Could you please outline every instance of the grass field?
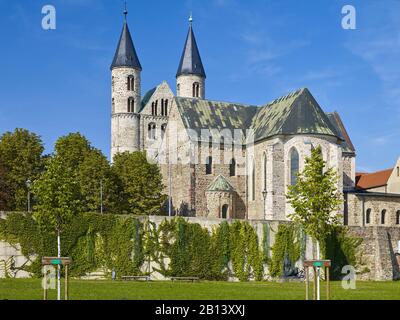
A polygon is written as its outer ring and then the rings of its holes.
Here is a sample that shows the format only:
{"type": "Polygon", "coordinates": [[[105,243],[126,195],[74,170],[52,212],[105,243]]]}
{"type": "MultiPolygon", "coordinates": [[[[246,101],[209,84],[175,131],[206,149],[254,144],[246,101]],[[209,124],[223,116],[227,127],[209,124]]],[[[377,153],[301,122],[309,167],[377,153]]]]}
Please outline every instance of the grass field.
{"type": "MultiPolygon", "coordinates": [[[[305,296],[305,283],[250,282],[246,283],[211,282],[186,283],[166,282],[137,282],[103,281],[70,280],[70,299],[77,300],[193,300],[303,300],[305,296]]],[[[357,290],[344,290],[339,282],[332,282],[332,299],[345,300],[400,300],[400,282],[357,282],[357,290]]],[[[41,287],[41,281],[37,279],[0,279],[0,300],[40,300],[44,296],[41,287]]],[[[55,299],[56,295],[55,290],[49,290],[49,299],[55,299]]]]}

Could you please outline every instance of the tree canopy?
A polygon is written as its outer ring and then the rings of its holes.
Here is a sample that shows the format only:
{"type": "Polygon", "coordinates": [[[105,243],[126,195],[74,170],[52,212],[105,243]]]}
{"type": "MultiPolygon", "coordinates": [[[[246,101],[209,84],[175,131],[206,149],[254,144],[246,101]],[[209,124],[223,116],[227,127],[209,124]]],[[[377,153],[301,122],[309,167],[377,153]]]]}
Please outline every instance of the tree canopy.
{"type": "Polygon", "coordinates": [[[124,209],[127,213],[131,213],[140,215],[145,214],[161,215],[161,209],[166,200],[166,196],[162,194],[163,189],[162,178],[159,167],[154,163],[148,162],[145,152],[132,152],[134,153],[123,152],[115,155],[112,169],[115,174],[121,181],[123,193],[122,197],[124,205],[124,209]]]}
{"type": "Polygon", "coordinates": [[[289,186],[289,191],[287,195],[288,202],[291,204],[295,212],[288,217],[301,225],[306,233],[318,241],[324,240],[332,231],[336,226],[340,225],[340,217],[337,213],[342,202],[342,196],[338,189],[338,176],[334,168],[327,168],[322,156],[321,148],[319,146],[312,150],[311,157],[305,159],[305,164],[304,169],[297,177],[297,183],[293,186],[289,186]]]}
{"type": "Polygon", "coordinates": [[[26,183],[27,179],[33,181],[38,178],[43,168],[43,155],[44,147],[41,138],[37,135],[25,129],[15,129],[14,132],[7,132],[0,136],[0,165],[2,166],[4,178],[7,188],[10,192],[10,198],[8,202],[8,210],[26,210],[27,206],[27,197],[28,189],[26,183]]]}

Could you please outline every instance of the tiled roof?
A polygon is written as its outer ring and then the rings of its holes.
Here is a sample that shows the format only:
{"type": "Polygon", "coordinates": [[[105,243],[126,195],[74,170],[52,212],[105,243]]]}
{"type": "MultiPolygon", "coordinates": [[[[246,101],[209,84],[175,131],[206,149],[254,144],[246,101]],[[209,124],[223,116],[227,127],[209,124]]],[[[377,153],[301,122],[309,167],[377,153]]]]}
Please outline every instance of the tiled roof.
{"type": "Polygon", "coordinates": [[[208,186],[207,191],[219,191],[232,192],[235,190],[232,185],[228,182],[224,176],[220,175],[208,186]]]}
{"type": "Polygon", "coordinates": [[[385,170],[384,170],[372,173],[356,173],[356,188],[361,189],[369,189],[384,186],[386,186],[389,178],[393,172],[393,168],[385,170]]]}
{"type": "Polygon", "coordinates": [[[241,130],[253,129],[255,137],[254,141],[259,141],[276,135],[315,134],[334,136],[342,140],[341,134],[337,130],[312,96],[308,89],[301,89],[286,96],[280,98],[262,107],[190,98],[175,98],[176,104],[181,115],[186,128],[198,131],[201,129],[243,129],[241,130]]]}

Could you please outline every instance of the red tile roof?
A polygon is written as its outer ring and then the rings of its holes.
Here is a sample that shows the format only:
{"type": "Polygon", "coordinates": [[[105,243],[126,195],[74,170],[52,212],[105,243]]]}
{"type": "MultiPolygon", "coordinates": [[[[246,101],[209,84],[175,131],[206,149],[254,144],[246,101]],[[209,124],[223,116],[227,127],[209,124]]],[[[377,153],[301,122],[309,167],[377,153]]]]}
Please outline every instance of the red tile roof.
{"type": "Polygon", "coordinates": [[[384,170],[372,173],[356,173],[356,188],[361,189],[369,189],[384,186],[386,186],[389,178],[393,171],[393,168],[385,170],[384,170]]]}

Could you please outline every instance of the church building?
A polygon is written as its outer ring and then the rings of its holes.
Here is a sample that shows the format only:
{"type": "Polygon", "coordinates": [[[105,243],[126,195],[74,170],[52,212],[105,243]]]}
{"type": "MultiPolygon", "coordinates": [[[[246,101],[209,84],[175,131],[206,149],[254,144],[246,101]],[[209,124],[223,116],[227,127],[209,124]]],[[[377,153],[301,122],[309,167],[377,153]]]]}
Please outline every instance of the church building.
{"type": "MultiPolygon", "coordinates": [[[[112,82],[111,147],[111,159],[119,152],[146,151],[149,159],[158,163],[162,172],[166,194],[170,195],[170,212],[175,215],[228,219],[285,220],[293,211],[286,199],[288,186],[296,183],[296,174],[303,169],[306,157],[310,156],[313,148],[320,146],[327,165],[336,169],[339,175],[338,188],[343,191],[345,202],[339,213],[344,214],[345,223],[361,225],[365,219],[355,218],[366,214],[360,206],[359,194],[361,190],[356,189],[356,172],[355,167],[356,151],[338,112],[325,112],[307,88],[302,88],[262,105],[250,105],[210,100],[206,99],[206,73],[190,18],[188,32],[176,75],[176,87],[173,92],[165,80],[142,96],[141,83],[142,68],[129,30],[125,11],[125,20],[115,55],[111,66],[112,82]]],[[[400,210],[400,196],[393,195],[394,206],[400,210]]],[[[381,196],[375,192],[375,197],[381,196]]]]}

